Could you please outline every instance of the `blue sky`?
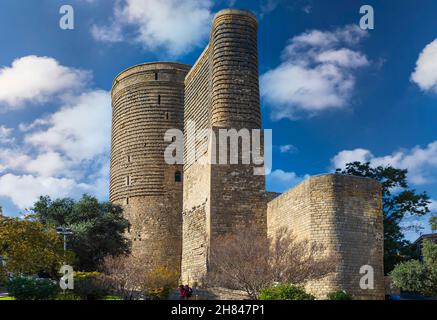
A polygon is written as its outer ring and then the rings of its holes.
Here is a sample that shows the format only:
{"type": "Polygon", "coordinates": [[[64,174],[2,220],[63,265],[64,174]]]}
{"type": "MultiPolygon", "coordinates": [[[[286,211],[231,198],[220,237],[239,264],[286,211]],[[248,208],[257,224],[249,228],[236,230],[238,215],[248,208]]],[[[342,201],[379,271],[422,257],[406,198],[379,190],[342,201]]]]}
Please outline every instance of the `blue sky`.
{"type": "MultiPolygon", "coordinates": [[[[267,177],[268,190],[284,191],[302,181],[306,176],[329,172],[351,160],[370,161],[374,164],[388,164],[409,169],[411,186],[419,191],[427,191],[432,199],[437,200],[437,19],[437,2],[430,0],[411,1],[299,0],[224,0],[220,1],[174,0],[78,0],[66,2],[59,0],[0,0],[0,203],[7,215],[17,215],[32,204],[39,194],[48,194],[54,197],[79,196],[86,191],[106,200],[108,191],[108,168],[110,133],[110,92],[112,80],[123,69],[139,63],[158,60],[171,60],[193,64],[208,41],[209,27],[214,13],[226,7],[249,9],[259,18],[259,60],[264,128],[273,129],[273,174],[267,177]],[[364,4],[372,4],[375,14],[375,30],[363,31],[358,28],[360,18],[359,9],[364,4]],[[59,26],[59,8],[65,4],[72,4],[75,15],[75,30],[62,30],[59,26]]],[[[425,226],[426,219],[408,219],[425,226]]],[[[406,235],[412,240],[418,234],[410,232],[406,235]]],[[[437,212],[437,201],[431,207],[437,212]]]]}

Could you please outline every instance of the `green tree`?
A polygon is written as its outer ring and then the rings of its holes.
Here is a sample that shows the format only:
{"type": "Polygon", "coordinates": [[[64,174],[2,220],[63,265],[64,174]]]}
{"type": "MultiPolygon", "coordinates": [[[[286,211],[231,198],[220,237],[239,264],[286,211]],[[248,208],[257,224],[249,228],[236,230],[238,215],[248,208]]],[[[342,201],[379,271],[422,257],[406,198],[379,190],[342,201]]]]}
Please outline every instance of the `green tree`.
{"type": "Polygon", "coordinates": [[[123,216],[123,212],[121,207],[107,202],[100,203],[96,198],[85,194],[78,202],[68,198],[53,200],[49,196],[42,197],[37,201],[32,209],[35,218],[45,225],[56,227],[68,227],[73,231],[73,235],[68,237],[68,248],[72,250],[76,256],[75,268],[84,271],[92,271],[97,270],[98,266],[107,255],[117,255],[129,252],[130,246],[129,241],[125,238],[124,234],[130,223],[123,216]]]}
{"type": "Polygon", "coordinates": [[[423,262],[416,260],[412,260],[396,265],[390,275],[394,285],[403,290],[411,292],[414,292],[426,295],[433,296],[437,295],[437,244],[429,240],[424,240],[422,250],[423,258],[423,262]]]}
{"type": "Polygon", "coordinates": [[[370,163],[353,162],[347,164],[345,169],[337,169],[336,173],[371,178],[380,182],[382,186],[382,201],[384,220],[384,265],[385,273],[388,274],[394,267],[398,263],[409,259],[414,256],[410,241],[406,240],[402,231],[400,224],[404,217],[409,216],[423,216],[430,212],[428,206],[430,203],[427,193],[418,193],[409,187],[407,180],[408,171],[389,166],[385,167],[381,166],[375,167],[371,167],[370,163]]]}
{"type": "Polygon", "coordinates": [[[5,258],[7,271],[19,274],[32,275],[41,272],[46,272],[54,276],[58,274],[59,269],[65,258],[67,262],[71,259],[71,255],[67,254],[64,258],[63,244],[55,229],[44,225],[37,221],[33,221],[29,219],[22,220],[17,218],[11,218],[0,216],[0,255],[5,258]]]}

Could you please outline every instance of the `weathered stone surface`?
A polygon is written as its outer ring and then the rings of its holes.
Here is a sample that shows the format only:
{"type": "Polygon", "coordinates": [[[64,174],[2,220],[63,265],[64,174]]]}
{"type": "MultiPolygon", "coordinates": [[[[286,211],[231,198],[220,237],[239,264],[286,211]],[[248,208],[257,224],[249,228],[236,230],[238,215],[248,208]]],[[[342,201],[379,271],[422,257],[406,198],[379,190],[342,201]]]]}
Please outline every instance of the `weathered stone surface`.
{"type": "Polygon", "coordinates": [[[190,67],[184,64],[159,62],[142,64],[128,69],[121,73],[114,81],[112,93],[113,116],[110,185],[110,201],[123,205],[125,214],[132,225],[128,234],[133,244],[133,254],[145,255],[151,264],[180,269],[182,238],[182,182],[175,181],[176,172],[183,173],[183,167],[179,165],[167,165],[164,160],[164,150],[168,144],[164,139],[164,133],[169,129],[183,129],[184,79],[190,67]]]}
{"type": "Polygon", "coordinates": [[[269,236],[274,236],[279,227],[287,227],[299,238],[324,244],[329,251],[339,255],[339,262],[336,273],[332,276],[309,284],[307,289],[320,298],[326,298],[326,294],[338,290],[345,290],[358,299],[384,299],[383,248],[383,230],[381,200],[381,187],[379,183],[371,179],[333,174],[311,178],[268,203],[267,219],[269,236]],[[375,274],[375,290],[361,290],[360,285],[360,267],[368,264],[373,267],[375,274]]]}
{"type": "Polygon", "coordinates": [[[256,226],[262,235],[274,236],[279,227],[288,226],[298,238],[321,242],[341,257],[336,272],[328,278],[308,284],[308,289],[320,298],[325,298],[327,293],[343,288],[359,299],[382,299],[384,295],[383,266],[383,231],[380,184],[373,180],[335,175],[313,177],[282,195],[265,191],[265,176],[254,176],[254,165],[235,164],[231,165],[205,164],[203,160],[211,160],[214,153],[210,135],[198,140],[186,135],[184,147],[185,165],[167,165],[164,161],[164,134],[167,129],[184,128],[186,134],[191,121],[195,122],[196,129],[211,129],[215,134],[220,129],[261,129],[257,47],[257,22],[255,16],[245,11],[235,10],[224,10],[215,15],[209,43],[193,67],[176,63],[157,62],[143,64],[127,69],[115,79],[112,92],[113,104],[113,119],[110,186],[110,200],[124,206],[126,216],[132,224],[129,235],[133,242],[133,253],[147,255],[151,264],[181,268],[182,283],[201,283],[211,262],[218,237],[240,231],[249,226],[256,226]],[[375,269],[375,290],[363,290],[359,288],[359,267],[368,264],[375,269]],[[187,161],[193,149],[202,150],[195,162],[187,161]],[[175,181],[175,172],[184,172],[183,184],[175,181]]]}
{"type": "MultiPolygon", "coordinates": [[[[258,78],[257,39],[257,22],[255,17],[248,12],[237,10],[223,10],[214,17],[210,42],[185,79],[185,133],[189,121],[195,121],[197,129],[211,129],[217,137],[219,128],[248,129],[259,129],[261,125],[258,78]]],[[[203,156],[195,162],[185,164],[184,195],[182,278],[185,283],[201,282],[214,255],[212,253],[216,245],[216,239],[220,236],[239,231],[249,226],[258,226],[261,232],[266,234],[266,216],[267,198],[265,194],[265,176],[254,176],[253,165],[202,164],[202,159],[212,159],[211,139],[206,138],[201,141],[187,140],[185,144],[185,157],[196,147],[204,150],[203,156]]]]}

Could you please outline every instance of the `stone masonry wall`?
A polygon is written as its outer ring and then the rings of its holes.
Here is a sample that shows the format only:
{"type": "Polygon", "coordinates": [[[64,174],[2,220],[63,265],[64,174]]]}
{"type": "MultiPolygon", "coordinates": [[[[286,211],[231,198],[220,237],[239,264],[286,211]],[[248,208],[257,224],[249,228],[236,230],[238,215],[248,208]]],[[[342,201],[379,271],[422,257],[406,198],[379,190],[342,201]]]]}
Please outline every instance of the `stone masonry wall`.
{"type": "Polygon", "coordinates": [[[338,254],[339,260],[336,272],[331,276],[308,284],[307,289],[321,299],[326,298],[326,294],[338,290],[345,290],[357,299],[384,299],[383,250],[383,230],[381,188],[378,182],[370,179],[332,174],[311,178],[268,203],[267,219],[269,236],[274,236],[279,227],[286,227],[292,231],[294,235],[301,239],[323,243],[329,251],[338,254]],[[362,265],[371,265],[374,269],[374,290],[361,290],[359,283],[360,279],[363,275],[359,272],[362,265]]]}
{"type": "Polygon", "coordinates": [[[128,236],[132,241],[132,253],[138,255],[144,255],[151,265],[168,267],[180,271],[180,263],[182,247],[182,182],[176,181],[176,174],[183,174],[183,165],[167,165],[164,159],[164,151],[169,143],[164,141],[164,133],[169,129],[183,129],[184,101],[184,79],[191,66],[175,63],[160,62],[143,64],[127,69],[114,79],[112,94],[113,117],[112,132],[110,179],[110,200],[123,206],[125,215],[131,224],[128,236]]]}
{"type": "MultiPolygon", "coordinates": [[[[336,272],[327,278],[307,284],[307,289],[320,298],[325,298],[328,292],[344,289],[358,299],[382,299],[384,295],[383,266],[383,229],[380,185],[374,180],[330,174],[311,178],[281,195],[265,191],[265,176],[254,175],[255,164],[214,164],[213,157],[219,154],[213,142],[212,134],[218,135],[219,129],[261,129],[261,119],[258,74],[257,35],[256,16],[246,11],[227,9],[219,12],[214,18],[209,43],[193,67],[177,63],[162,62],[141,64],[123,71],[114,81],[112,92],[113,114],[110,177],[110,201],[123,205],[125,217],[132,223],[127,235],[133,243],[133,254],[144,255],[151,265],[169,267],[181,271],[182,282],[190,284],[201,283],[206,274],[221,236],[239,232],[248,227],[256,227],[264,236],[274,236],[279,227],[288,227],[300,239],[320,242],[340,257],[336,272]],[[169,129],[184,129],[184,165],[167,165],[164,160],[164,150],[170,142],[164,142],[164,133],[169,129]],[[363,290],[359,288],[360,268],[363,264],[373,266],[375,273],[375,290],[363,290]],[[196,130],[211,129],[211,134],[198,139],[188,133],[193,125],[196,130]],[[182,182],[176,181],[176,174],[183,174],[182,182]],[[191,158],[193,149],[198,152],[191,158]]],[[[240,161],[243,138],[238,141],[240,161]]]]}
{"type": "MultiPolygon", "coordinates": [[[[266,235],[266,223],[267,197],[265,193],[265,176],[254,176],[254,165],[232,164],[200,164],[200,159],[212,159],[214,147],[211,139],[206,138],[196,143],[188,137],[185,144],[185,162],[182,271],[182,281],[200,282],[207,271],[212,258],[217,237],[240,231],[241,228],[257,226],[266,235]],[[187,162],[187,158],[194,147],[202,149],[194,163],[187,162]]],[[[210,42],[187,76],[185,82],[185,133],[187,133],[189,121],[195,121],[196,129],[211,129],[218,139],[218,130],[222,128],[239,130],[244,129],[261,129],[260,103],[258,77],[257,36],[257,22],[255,16],[248,12],[239,10],[222,10],[215,16],[212,28],[210,42]]]]}

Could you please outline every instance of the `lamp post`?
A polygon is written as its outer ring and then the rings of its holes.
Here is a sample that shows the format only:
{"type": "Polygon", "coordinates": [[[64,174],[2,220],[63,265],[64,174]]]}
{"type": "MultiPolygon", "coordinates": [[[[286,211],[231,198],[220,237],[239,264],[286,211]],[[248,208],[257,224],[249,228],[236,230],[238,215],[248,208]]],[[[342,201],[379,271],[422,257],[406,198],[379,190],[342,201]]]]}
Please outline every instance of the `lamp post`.
{"type": "MultiPolygon", "coordinates": [[[[62,235],[64,240],[64,260],[65,260],[67,247],[67,236],[73,234],[72,230],[69,228],[62,227],[58,227],[57,229],[56,227],[56,232],[60,235],[62,235]]],[[[64,261],[64,265],[66,262],[66,261],[64,261]]]]}

